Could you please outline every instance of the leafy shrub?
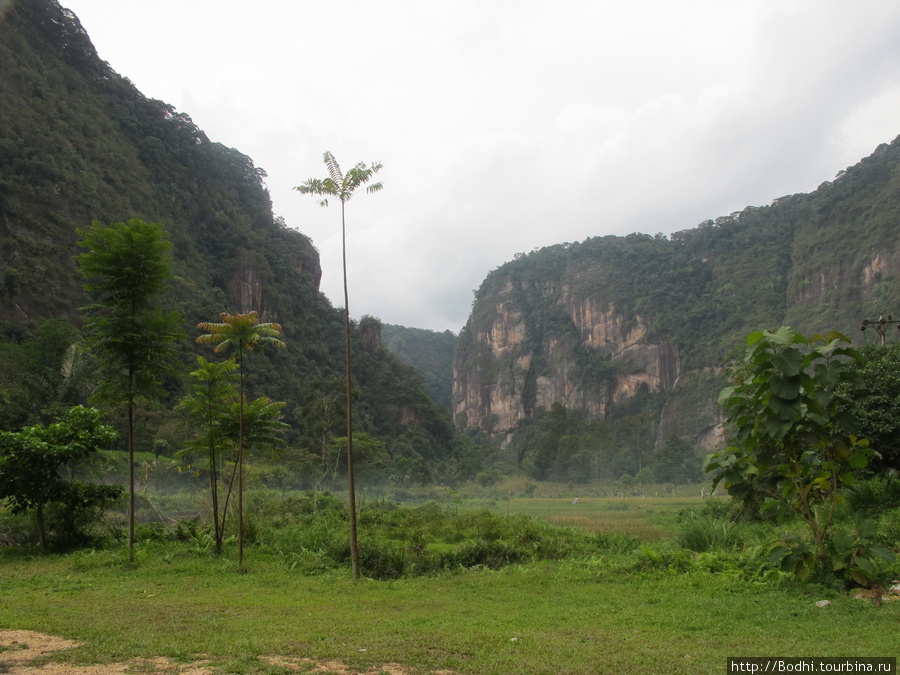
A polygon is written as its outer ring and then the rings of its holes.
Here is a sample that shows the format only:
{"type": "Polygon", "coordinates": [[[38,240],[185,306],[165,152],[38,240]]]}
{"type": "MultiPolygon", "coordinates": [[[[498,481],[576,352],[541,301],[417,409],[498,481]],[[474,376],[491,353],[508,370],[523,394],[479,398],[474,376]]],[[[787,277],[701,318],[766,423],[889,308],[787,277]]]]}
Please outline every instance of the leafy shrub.
{"type": "Polygon", "coordinates": [[[846,581],[852,581],[862,586],[867,586],[888,582],[892,578],[893,572],[892,565],[897,558],[892,551],[877,544],[877,532],[878,526],[870,521],[861,521],[853,530],[837,532],[832,537],[832,568],[834,572],[846,574],[846,581]]]}

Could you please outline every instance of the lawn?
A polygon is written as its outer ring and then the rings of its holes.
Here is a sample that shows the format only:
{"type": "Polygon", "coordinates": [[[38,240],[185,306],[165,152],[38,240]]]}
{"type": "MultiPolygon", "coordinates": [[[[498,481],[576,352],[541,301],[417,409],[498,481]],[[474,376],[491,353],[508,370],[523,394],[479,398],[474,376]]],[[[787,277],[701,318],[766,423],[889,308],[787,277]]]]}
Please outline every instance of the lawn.
{"type": "MultiPolygon", "coordinates": [[[[119,662],[138,657],[166,656],[179,661],[209,660],[220,672],[281,674],[296,671],[261,659],[273,656],[339,661],[355,671],[378,673],[383,664],[400,663],[411,673],[451,672],[507,675],[511,673],[723,673],[728,656],[897,656],[900,631],[900,601],[879,607],[835,591],[780,588],[707,573],[673,574],[622,574],[612,571],[602,558],[513,566],[500,571],[479,570],[386,582],[350,580],[345,573],[309,577],[290,572],[281,560],[249,556],[249,572],[239,575],[230,561],[194,551],[186,543],[140,549],[136,566],[127,566],[123,552],[99,552],[26,559],[12,555],[0,556],[0,628],[34,630],[79,641],[82,646],[52,657],[74,664],[119,662]],[[815,606],[822,598],[832,601],[826,608],[815,606]]],[[[310,662],[295,662],[302,671],[312,672],[310,662]]]]}

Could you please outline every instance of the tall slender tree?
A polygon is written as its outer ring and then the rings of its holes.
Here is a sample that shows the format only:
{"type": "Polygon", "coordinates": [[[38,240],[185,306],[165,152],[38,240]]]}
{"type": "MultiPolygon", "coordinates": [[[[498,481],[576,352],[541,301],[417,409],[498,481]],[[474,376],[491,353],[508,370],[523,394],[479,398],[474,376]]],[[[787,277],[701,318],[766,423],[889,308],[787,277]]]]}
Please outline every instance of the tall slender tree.
{"type": "Polygon", "coordinates": [[[127,410],[127,443],[129,458],[129,556],[133,561],[135,513],[134,443],[134,410],[138,397],[153,398],[162,396],[161,377],[176,370],[177,358],[173,343],[183,336],[182,319],[177,312],[164,313],[159,304],[166,282],[171,276],[171,246],[161,225],[135,219],[106,226],[96,220],[88,230],[77,230],[82,239],[78,245],[88,251],[76,257],[84,280],[83,287],[93,298],[93,302],[84,307],[89,344],[100,356],[101,382],[96,395],[103,401],[123,403],[127,410]]]}
{"type": "Polygon", "coordinates": [[[198,355],[198,368],[190,374],[196,378],[192,394],[182,399],[178,407],[186,412],[191,423],[198,430],[188,447],[207,453],[210,480],[211,500],[214,524],[215,548],[218,554],[222,553],[224,530],[228,501],[226,497],[224,510],[219,508],[219,478],[221,470],[220,456],[226,437],[224,429],[229,408],[236,398],[237,363],[233,358],[220,363],[210,362],[198,355]]]}
{"type": "Polygon", "coordinates": [[[286,347],[282,339],[282,327],[275,322],[259,323],[257,311],[244,314],[229,314],[224,312],[220,314],[221,322],[200,322],[197,328],[207,332],[195,339],[200,344],[216,344],[214,351],[218,353],[233,349],[238,366],[239,380],[239,419],[237,472],[238,470],[238,565],[243,566],[244,523],[243,512],[243,477],[245,390],[244,353],[268,346],[286,347]]]}
{"type": "MultiPolygon", "coordinates": [[[[350,341],[350,323],[347,270],[345,205],[359,187],[368,183],[383,166],[379,161],[369,166],[362,162],[358,163],[344,175],[331,152],[326,151],[322,157],[330,175],[324,179],[312,178],[293,188],[303,194],[310,194],[323,197],[319,202],[320,206],[327,206],[329,197],[338,198],[341,205],[342,248],[345,333],[346,350],[345,357],[346,415],[347,427],[347,465],[350,523],[350,538],[351,560],[353,578],[358,579],[360,575],[357,538],[357,526],[353,461],[352,430],[351,346],[350,341]]],[[[374,193],[384,188],[381,181],[366,186],[366,193],[374,193]]]]}

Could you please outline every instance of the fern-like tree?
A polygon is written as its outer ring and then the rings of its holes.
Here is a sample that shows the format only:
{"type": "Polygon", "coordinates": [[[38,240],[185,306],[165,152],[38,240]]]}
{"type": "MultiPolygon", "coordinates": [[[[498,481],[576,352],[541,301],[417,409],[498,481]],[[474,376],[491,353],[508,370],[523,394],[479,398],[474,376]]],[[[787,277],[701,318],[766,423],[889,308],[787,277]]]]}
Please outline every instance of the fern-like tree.
{"type": "MultiPolygon", "coordinates": [[[[293,188],[303,194],[309,194],[321,197],[320,206],[327,206],[329,197],[339,199],[341,206],[342,247],[345,338],[346,345],[345,360],[346,413],[347,431],[347,469],[350,519],[350,542],[352,571],[354,579],[359,579],[359,563],[357,539],[357,525],[353,463],[351,359],[349,300],[347,273],[345,206],[358,188],[370,182],[373,177],[383,167],[379,161],[370,165],[360,162],[344,174],[331,152],[326,151],[323,156],[329,175],[324,179],[312,178],[293,188]]],[[[382,190],[384,184],[380,182],[368,184],[365,192],[372,193],[382,190]]]]}
{"type": "Polygon", "coordinates": [[[77,230],[82,239],[78,245],[88,250],[76,258],[85,281],[82,285],[94,300],[84,307],[88,344],[99,357],[100,384],[95,396],[104,402],[124,404],[127,411],[127,444],[129,459],[129,556],[133,561],[135,511],[134,444],[134,412],[138,398],[154,399],[163,395],[161,377],[175,371],[179,365],[174,343],[183,336],[182,319],[177,312],[163,312],[160,302],[166,283],[171,277],[171,246],[161,225],[135,219],[106,226],[96,220],[88,230],[77,230]]]}
{"type": "Polygon", "coordinates": [[[233,350],[239,373],[239,412],[237,469],[238,477],[238,565],[243,566],[244,525],[243,510],[243,474],[245,415],[245,383],[244,354],[267,346],[286,347],[282,339],[282,328],[278,323],[270,322],[260,323],[257,311],[244,314],[229,314],[224,312],[220,314],[221,322],[200,322],[197,328],[207,332],[195,339],[200,344],[215,344],[214,351],[218,353],[233,350]]]}
{"type": "Polygon", "coordinates": [[[227,496],[224,507],[220,510],[218,489],[220,479],[222,450],[228,439],[225,428],[227,424],[228,410],[237,397],[236,378],[237,363],[233,358],[220,363],[210,362],[198,355],[198,369],[190,373],[195,379],[192,395],[183,398],[178,407],[187,413],[187,417],[197,431],[189,446],[193,450],[207,453],[216,551],[221,555],[228,501],[227,496]]]}

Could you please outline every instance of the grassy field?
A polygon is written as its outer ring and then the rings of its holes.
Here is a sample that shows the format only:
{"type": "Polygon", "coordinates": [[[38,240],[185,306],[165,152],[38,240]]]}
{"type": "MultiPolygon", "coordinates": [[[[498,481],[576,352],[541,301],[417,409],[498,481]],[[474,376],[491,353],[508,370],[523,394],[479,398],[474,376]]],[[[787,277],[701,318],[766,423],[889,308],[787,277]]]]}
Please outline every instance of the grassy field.
{"type": "MultiPolygon", "coordinates": [[[[142,544],[132,566],[123,550],[87,551],[61,556],[31,556],[0,548],[0,629],[34,630],[78,641],[80,646],[47,658],[73,666],[123,662],[137,658],[167,657],[185,666],[201,660],[214,672],[280,675],[295,672],[530,674],[659,673],[725,673],[728,656],[899,656],[900,601],[876,607],[843,591],[788,582],[778,585],[707,572],[638,571],[622,566],[615,555],[508,566],[500,571],[481,569],[388,581],[352,581],[344,570],[306,577],[290,569],[287,559],[249,548],[247,573],[237,573],[231,553],[219,558],[186,541],[142,544]],[[817,607],[818,600],[830,600],[829,607],[817,607]]],[[[602,532],[626,532],[656,542],[674,525],[674,513],[699,501],[687,498],[599,499],[540,499],[499,501],[491,508],[602,532]]]]}
{"type": "Polygon", "coordinates": [[[633,535],[644,541],[654,541],[670,535],[673,515],[687,508],[702,506],[703,500],[699,497],[609,497],[605,498],[554,498],[511,499],[507,501],[490,505],[490,510],[507,515],[525,515],[563,527],[578,527],[589,532],[622,533],[633,535]]]}
{"type": "Polygon", "coordinates": [[[722,673],[728,656],[897,656],[900,631],[900,602],[878,607],[842,594],[779,590],[710,574],[609,576],[599,564],[547,564],[387,582],[353,582],[344,576],[302,577],[266,560],[251,561],[249,574],[237,574],[230,563],[170,547],[165,551],[150,552],[131,570],[114,553],[83,554],[39,560],[5,560],[0,569],[0,626],[41,631],[82,642],[83,646],[60,657],[77,664],[115,662],[137,657],[165,656],[181,661],[209,658],[225,672],[288,673],[288,668],[268,665],[260,658],[275,655],[339,661],[362,673],[386,663],[402,663],[421,673],[449,670],[460,673],[722,673]],[[819,609],[814,602],[831,599],[831,606],[819,609]]]}

